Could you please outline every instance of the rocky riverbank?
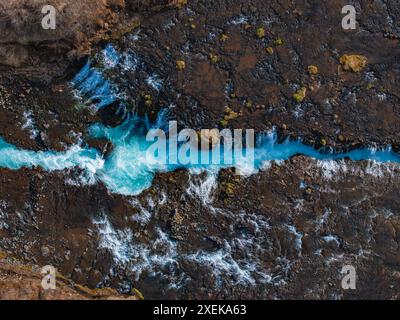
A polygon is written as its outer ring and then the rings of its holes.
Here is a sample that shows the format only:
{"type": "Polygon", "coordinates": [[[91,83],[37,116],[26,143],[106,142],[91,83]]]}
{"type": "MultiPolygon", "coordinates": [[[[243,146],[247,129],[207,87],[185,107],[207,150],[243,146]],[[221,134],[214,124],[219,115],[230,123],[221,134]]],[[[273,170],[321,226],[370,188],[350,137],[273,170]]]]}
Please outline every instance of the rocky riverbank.
{"type": "Polygon", "coordinates": [[[76,282],[91,287],[112,287],[128,293],[137,288],[148,298],[327,298],[399,298],[399,218],[397,214],[399,194],[399,165],[380,165],[368,162],[324,162],[298,157],[281,163],[273,163],[261,173],[247,178],[239,178],[227,170],[215,175],[189,173],[185,171],[158,175],[151,188],[137,197],[126,197],[110,194],[103,185],[83,185],[75,179],[77,172],[48,173],[37,170],[1,171],[1,249],[27,263],[56,266],[62,274],[76,282]],[[357,271],[357,291],[342,290],[341,283],[343,265],[353,265],[357,271]],[[19,190],[18,197],[8,190],[19,190]]]}
{"type": "MultiPolygon", "coordinates": [[[[60,28],[51,34],[31,25],[40,18],[40,7],[45,1],[25,1],[1,3],[0,29],[6,31],[0,42],[0,136],[19,147],[35,150],[65,150],[78,143],[88,143],[109,156],[113,146],[105,140],[89,140],[86,129],[99,120],[114,125],[123,121],[111,113],[123,102],[129,110],[154,119],[161,109],[168,108],[171,118],[177,119],[180,127],[201,128],[254,128],[259,132],[277,129],[280,141],[287,137],[298,138],[318,148],[340,151],[365,146],[392,146],[396,151],[400,145],[398,80],[400,69],[398,61],[400,28],[394,18],[400,9],[396,1],[356,2],[358,13],[358,30],[344,32],[340,25],[343,1],[316,2],[302,1],[188,1],[47,1],[60,11],[60,28]],[[92,62],[119,91],[119,101],[97,114],[83,96],[79,98],[70,81],[86,61],[88,53],[92,62]],[[120,58],[115,63],[102,53],[109,44],[120,58]]],[[[135,198],[113,194],[101,183],[87,180],[78,169],[47,173],[39,168],[18,170],[0,169],[0,250],[27,265],[54,265],[65,277],[90,288],[113,288],[128,295],[136,287],[148,298],[244,298],[293,298],[334,299],[373,298],[398,299],[400,270],[399,169],[398,164],[379,164],[367,161],[317,161],[300,155],[283,162],[266,164],[264,171],[249,177],[237,177],[229,170],[211,174],[182,171],[157,175],[152,187],[135,198]],[[340,286],[342,265],[353,265],[358,272],[357,290],[344,291],[340,286]]],[[[13,286],[15,277],[0,270],[0,276],[9,279],[13,286]]],[[[37,283],[32,297],[38,298],[37,283]]]]}
{"type": "Polygon", "coordinates": [[[97,289],[94,290],[74,283],[64,277],[60,273],[56,274],[55,283],[55,289],[49,289],[45,290],[42,285],[43,274],[40,267],[33,265],[26,265],[6,256],[3,252],[0,252],[0,300],[136,300],[140,299],[140,293],[136,292],[129,296],[120,294],[114,289],[109,288],[97,289]]]}
{"type": "MultiPolygon", "coordinates": [[[[267,5],[261,1],[243,2],[226,0],[211,4],[195,0],[184,6],[177,2],[161,5],[148,4],[136,7],[133,3],[98,1],[95,10],[84,2],[74,5],[67,1],[61,15],[60,28],[53,34],[39,28],[36,32],[28,30],[29,22],[39,17],[31,14],[23,25],[12,23],[13,1],[6,5],[2,28],[8,30],[2,48],[8,45],[23,46],[27,57],[33,58],[36,54],[29,51],[41,48],[36,61],[27,60],[11,66],[3,56],[0,78],[2,125],[1,134],[18,145],[35,149],[52,148],[59,150],[77,140],[67,135],[83,135],[88,124],[99,120],[77,106],[68,82],[81,65],[75,60],[91,52],[95,56],[97,44],[111,43],[122,52],[133,54],[140,62],[136,68],[123,70],[126,66],[120,64],[108,71],[108,75],[116,82],[132,109],[155,116],[159,109],[172,106],[172,115],[182,125],[196,129],[217,127],[254,128],[260,132],[276,127],[282,139],[286,137],[300,138],[318,148],[333,148],[340,151],[365,146],[392,146],[397,149],[399,143],[398,118],[399,93],[396,84],[399,68],[396,58],[398,54],[398,26],[390,21],[390,12],[396,12],[396,5],[391,2],[367,6],[360,3],[359,28],[354,32],[345,32],[340,28],[342,1],[309,5],[301,2],[287,6],[273,2],[267,5]],[[358,55],[366,59],[366,65],[355,72],[347,68],[342,58],[347,55],[358,55]],[[20,130],[30,112],[43,138],[31,139],[29,130],[20,130]],[[95,11],[114,18],[102,19],[103,25],[95,24],[99,16],[95,11]],[[70,26],[85,20],[85,29],[70,26]],[[296,99],[297,92],[304,92],[304,98],[296,99]],[[184,68],[179,71],[178,62],[184,63],[184,68]],[[172,4],[183,8],[172,10],[172,4]],[[81,39],[77,36],[79,32],[86,35],[81,39]],[[16,134],[9,133],[12,125],[16,134]]],[[[18,5],[26,12],[38,12],[26,6],[29,1],[18,5]]]]}

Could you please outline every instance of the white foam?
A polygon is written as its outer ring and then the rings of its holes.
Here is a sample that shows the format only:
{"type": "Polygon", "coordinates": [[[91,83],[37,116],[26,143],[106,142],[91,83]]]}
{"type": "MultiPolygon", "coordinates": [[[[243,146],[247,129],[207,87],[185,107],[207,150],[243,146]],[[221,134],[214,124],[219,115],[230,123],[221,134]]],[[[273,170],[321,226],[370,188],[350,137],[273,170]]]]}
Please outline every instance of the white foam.
{"type": "Polygon", "coordinates": [[[158,91],[160,91],[161,90],[163,86],[163,82],[159,77],[158,75],[154,74],[153,74],[146,79],[146,83],[155,90],[158,91]]]}
{"type": "Polygon", "coordinates": [[[329,243],[331,242],[335,242],[338,247],[340,245],[339,238],[335,235],[328,235],[323,237],[323,240],[329,243]]]}
{"type": "Polygon", "coordinates": [[[289,232],[293,234],[295,237],[296,248],[299,254],[300,255],[301,255],[302,247],[302,242],[303,234],[297,231],[296,227],[293,225],[286,225],[287,228],[289,232]]]}
{"type": "Polygon", "coordinates": [[[393,174],[394,169],[399,167],[398,164],[388,163],[379,163],[375,161],[371,160],[370,160],[365,170],[366,174],[376,178],[382,178],[387,174],[393,174]]]}
{"type": "Polygon", "coordinates": [[[30,132],[30,137],[32,140],[36,139],[39,133],[39,131],[36,127],[35,121],[34,120],[32,116],[32,112],[30,111],[24,111],[23,115],[25,121],[21,128],[30,132]]]}
{"type": "Polygon", "coordinates": [[[199,175],[197,175],[198,171],[194,170],[190,170],[189,185],[186,191],[190,196],[200,199],[204,206],[210,206],[213,201],[213,192],[217,189],[218,185],[217,180],[217,174],[213,172],[207,172],[205,178],[202,179],[199,175]]]}
{"type": "Polygon", "coordinates": [[[212,252],[200,251],[194,254],[188,255],[187,259],[191,260],[201,265],[209,267],[210,271],[214,274],[217,280],[217,285],[221,286],[223,277],[232,278],[233,284],[236,285],[255,285],[256,282],[251,273],[256,270],[255,264],[246,262],[241,265],[232,257],[232,249],[230,245],[227,241],[224,241],[223,248],[217,251],[212,252]]]}
{"type": "Polygon", "coordinates": [[[159,206],[161,206],[167,203],[168,198],[167,194],[163,191],[162,190],[161,195],[158,205],[159,203],[159,206]]]}
{"type": "Polygon", "coordinates": [[[168,279],[172,287],[179,287],[182,281],[186,281],[186,276],[183,274],[174,275],[164,274],[165,269],[175,270],[178,263],[177,243],[169,239],[168,235],[159,228],[156,229],[156,239],[146,244],[137,242],[133,235],[132,231],[128,229],[122,230],[115,230],[106,216],[103,216],[93,221],[94,224],[98,226],[98,231],[100,236],[99,249],[106,249],[111,253],[116,264],[129,268],[134,274],[136,282],[144,271],[150,275],[168,279]]]}
{"type": "Polygon", "coordinates": [[[130,229],[126,229],[123,231],[115,230],[106,216],[105,215],[92,222],[98,226],[98,231],[100,236],[99,247],[101,249],[106,249],[111,252],[115,262],[119,263],[124,264],[130,261],[132,253],[132,243],[133,235],[130,229]]]}
{"type": "Polygon", "coordinates": [[[4,230],[9,228],[9,225],[7,224],[8,216],[7,210],[8,206],[7,202],[4,200],[0,200],[0,230],[4,230]]]}
{"type": "Polygon", "coordinates": [[[338,176],[336,175],[340,172],[345,173],[347,172],[347,167],[344,161],[328,160],[317,160],[317,165],[321,170],[323,177],[327,180],[332,180],[338,176]]]}
{"type": "Polygon", "coordinates": [[[122,55],[122,61],[121,66],[123,71],[127,72],[128,71],[133,72],[137,70],[140,64],[140,60],[136,53],[132,51],[128,51],[130,52],[124,52],[122,55]]]}
{"type": "Polygon", "coordinates": [[[166,233],[157,227],[156,231],[158,236],[155,241],[148,244],[149,245],[141,244],[136,244],[133,251],[131,269],[135,274],[138,280],[140,276],[144,271],[153,275],[161,275],[163,274],[162,270],[167,267],[174,269],[178,263],[177,242],[171,240],[166,233]]]}
{"type": "Polygon", "coordinates": [[[228,240],[223,240],[220,248],[213,251],[200,250],[196,252],[186,254],[179,251],[179,242],[171,240],[167,233],[158,228],[155,229],[154,239],[146,242],[138,241],[129,229],[121,231],[113,228],[108,219],[104,216],[93,222],[99,227],[100,241],[99,247],[110,251],[116,263],[133,272],[136,282],[144,274],[166,280],[169,284],[169,288],[178,289],[185,285],[190,279],[189,275],[182,268],[180,263],[184,261],[197,264],[208,269],[209,274],[212,274],[216,287],[229,286],[255,286],[260,283],[278,286],[285,285],[290,269],[290,261],[284,257],[278,258],[275,265],[270,270],[262,260],[273,246],[266,237],[270,227],[267,216],[253,214],[247,214],[243,212],[237,215],[238,224],[248,228],[249,232],[228,240]]]}
{"type": "Polygon", "coordinates": [[[247,24],[249,19],[248,17],[243,15],[238,15],[240,16],[235,17],[231,20],[230,20],[229,24],[236,25],[240,25],[247,24]]]}
{"type": "Polygon", "coordinates": [[[128,202],[135,208],[139,209],[139,213],[135,214],[131,217],[132,220],[138,222],[142,225],[147,225],[150,221],[153,215],[153,212],[147,209],[142,205],[138,199],[132,199],[128,202]]]}

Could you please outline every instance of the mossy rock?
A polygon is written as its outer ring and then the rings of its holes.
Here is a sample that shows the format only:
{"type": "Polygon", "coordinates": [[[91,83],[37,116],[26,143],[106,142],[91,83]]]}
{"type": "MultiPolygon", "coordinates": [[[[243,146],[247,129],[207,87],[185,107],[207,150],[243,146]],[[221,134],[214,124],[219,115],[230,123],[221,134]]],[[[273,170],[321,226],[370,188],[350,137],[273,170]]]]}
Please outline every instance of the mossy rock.
{"type": "Polygon", "coordinates": [[[181,60],[177,60],[176,63],[176,68],[181,71],[182,69],[183,71],[186,67],[186,65],[185,61],[181,60]]]}
{"type": "Polygon", "coordinates": [[[266,51],[269,55],[272,55],[274,53],[274,49],[272,47],[268,47],[267,46],[266,51]]]}
{"type": "Polygon", "coordinates": [[[0,252],[0,260],[4,260],[7,256],[7,254],[5,252],[1,251],[0,252]]]}
{"type": "Polygon", "coordinates": [[[295,92],[293,96],[293,99],[298,103],[299,103],[303,102],[306,96],[307,89],[304,87],[302,87],[302,88],[295,92]]]}
{"type": "Polygon", "coordinates": [[[218,63],[220,59],[219,56],[216,55],[212,53],[210,53],[209,56],[210,61],[214,64],[218,63]]]}
{"type": "Polygon", "coordinates": [[[310,65],[309,67],[308,65],[308,73],[311,75],[317,75],[319,72],[318,67],[314,65],[310,65]]]}
{"type": "Polygon", "coordinates": [[[229,36],[225,34],[222,34],[220,37],[220,41],[223,42],[227,41],[229,38],[229,36]]]}
{"type": "Polygon", "coordinates": [[[257,37],[260,39],[261,39],[265,38],[266,34],[265,28],[263,27],[259,27],[256,32],[257,37]]]}
{"type": "Polygon", "coordinates": [[[144,300],[145,299],[143,295],[138,289],[134,288],[132,290],[132,295],[136,297],[140,300],[144,300]]]}
{"type": "Polygon", "coordinates": [[[246,108],[251,109],[253,106],[253,102],[250,100],[248,100],[245,104],[245,106],[246,108]]]}
{"type": "Polygon", "coordinates": [[[223,127],[226,127],[228,125],[228,121],[224,119],[220,121],[220,125],[223,127]]]}
{"type": "Polygon", "coordinates": [[[344,70],[349,71],[356,72],[354,73],[359,72],[363,69],[364,69],[368,61],[366,57],[361,55],[350,55],[344,54],[340,59],[340,63],[342,66],[344,70]]]}
{"type": "Polygon", "coordinates": [[[233,196],[235,192],[235,187],[234,183],[230,182],[223,182],[221,185],[223,192],[229,196],[233,196]]]}
{"type": "Polygon", "coordinates": [[[227,121],[235,119],[239,117],[239,113],[238,113],[234,111],[230,108],[228,106],[225,111],[225,115],[224,119],[227,121]]]}

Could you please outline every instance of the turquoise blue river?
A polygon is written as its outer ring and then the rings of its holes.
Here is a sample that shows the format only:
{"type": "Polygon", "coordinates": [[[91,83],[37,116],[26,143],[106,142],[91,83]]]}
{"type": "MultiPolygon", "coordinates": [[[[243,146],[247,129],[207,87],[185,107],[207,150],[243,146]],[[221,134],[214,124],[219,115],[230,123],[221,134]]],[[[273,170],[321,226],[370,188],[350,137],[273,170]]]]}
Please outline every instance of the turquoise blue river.
{"type": "MultiPolygon", "coordinates": [[[[86,147],[84,143],[72,147],[65,152],[43,151],[38,152],[20,149],[0,138],[0,167],[16,170],[25,167],[29,168],[40,167],[48,171],[63,170],[78,167],[98,181],[102,181],[111,192],[127,195],[136,195],[151,186],[154,175],[158,172],[169,172],[183,167],[189,169],[195,167],[216,172],[227,165],[223,163],[211,165],[166,165],[147,161],[146,152],[152,142],[147,142],[145,137],[146,131],[152,128],[164,128],[167,121],[167,112],[160,112],[158,119],[155,123],[151,123],[146,119],[141,119],[136,116],[129,116],[125,122],[118,127],[112,128],[97,123],[90,128],[90,136],[109,139],[114,145],[113,151],[107,158],[103,158],[99,151],[86,147]]],[[[356,161],[361,160],[373,160],[379,162],[400,162],[400,157],[388,147],[384,150],[368,149],[360,149],[340,154],[321,152],[298,141],[286,141],[278,143],[274,132],[258,136],[256,146],[254,150],[254,171],[261,170],[265,163],[272,160],[286,160],[295,155],[300,154],[320,160],[336,160],[346,158],[356,161]]],[[[94,67],[88,62],[76,76],[72,83],[77,91],[88,99],[95,102],[97,108],[105,108],[109,103],[118,100],[118,92],[114,85],[103,77],[102,72],[94,67]]],[[[241,163],[234,163],[234,166],[239,167],[248,165],[241,163]]],[[[108,47],[105,52],[110,51],[113,55],[112,48],[108,47]]]]}

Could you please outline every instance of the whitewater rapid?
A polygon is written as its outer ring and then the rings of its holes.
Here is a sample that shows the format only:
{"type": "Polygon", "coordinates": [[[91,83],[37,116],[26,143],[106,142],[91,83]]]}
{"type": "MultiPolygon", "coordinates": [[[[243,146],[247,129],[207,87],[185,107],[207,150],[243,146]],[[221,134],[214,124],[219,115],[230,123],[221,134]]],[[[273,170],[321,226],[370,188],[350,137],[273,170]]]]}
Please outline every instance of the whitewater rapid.
{"type": "MultiPolygon", "coordinates": [[[[142,119],[134,115],[128,116],[123,124],[114,128],[108,127],[101,124],[96,124],[90,127],[89,133],[91,137],[108,139],[114,146],[112,153],[105,159],[98,150],[85,146],[84,141],[64,152],[46,151],[33,151],[20,149],[0,138],[0,167],[15,170],[25,167],[29,168],[40,167],[48,171],[57,171],[77,167],[83,170],[91,181],[102,181],[111,192],[126,195],[137,195],[151,186],[155,174],[159,172],[170,172],[179,168],[194,169],[216,172],[227,166],[223,163],[210,165],[168,165],[156,163],[149,163],[146,152],[152,142],[146,141],[146,132],[151,129],[158,128],[165,128],[167,121],[167,108],[160,113],[155,123],[150,123],[148,119],[142,119]]],[[[367,148],[339,154],[321,152],[298,141],[285,141],[278,144],[276,133],[272,131],[258,136],[256,146],[254,150],[254,169],[249,173],[255,173],[264,168],[271,161],[283,161],[299,154],[314,158],[322,161],[330,161],[348,158],[354,161],[367,160],[378,162],[400,162],[400,156],[392,151],[390,147],[382,150],[367,148]]],[[[119,113],[126,114],[126,108],[116,86],[106,79],[99,68],[92,67],[89,61],[76,76],[72,83],[79,96],[88,101],[98,109],[104,108],[111,103],[116,102],[120,103],[119,113]]],[[[120,63],[121,57],[108,45],[103,53],[105,61],[110,65],[120,63]]],[[[245,171],[248,163],[235,163],[234,166],[245,171]]],[[[131,63],[137,63],[135,59],[124,58],[131,63]]]]}
{"type": "MultiPolygon", "coordinates": [[[[147,150],[151,143],[147,141],[144,134],[146,127],[146,122],[136,116],[128,118],[123,124],[115,128],[107,127],[101,124],[95,124],[90,129],[90,136],[98,138],[104,138],[112,142],[114,150],[106,159],[95,149],[85,147],[83,143],[74,146],[64,152],[23,150],[0,139],[0,167],[17,170],[23,167],[31,168],[40,167],[48,171],[62,170],[77,167],[83,170],[89,176],[96,180],[101,181],[113,192],[125,195],[137,195],[151,186],[154,175],[158,172],[168,172],[180,168],[204,170],[215,172],[227,166],[221,163],[208,166],[190,165],[184,166],[159,164],[154,162],[150,164],[147,157],[147,150]]],[[[255,173],[265,167],[269,161],[284,161],[295,155],[300,154],[323,161],[329,161],[347,158],[355,161],[362,160],[371,160],[377,162],[400,162],[400,157],[389,148],[384,150],[368,149],[362,149],[340,154],[322,153],[298,141],[288,141],[278,144],[275,132],[258,136],[257,146],[254,151],[255,159],[255,173]]],[[[236,167],[240,168],[243,164],[237,162],[236,167]]]]}

